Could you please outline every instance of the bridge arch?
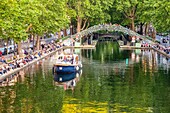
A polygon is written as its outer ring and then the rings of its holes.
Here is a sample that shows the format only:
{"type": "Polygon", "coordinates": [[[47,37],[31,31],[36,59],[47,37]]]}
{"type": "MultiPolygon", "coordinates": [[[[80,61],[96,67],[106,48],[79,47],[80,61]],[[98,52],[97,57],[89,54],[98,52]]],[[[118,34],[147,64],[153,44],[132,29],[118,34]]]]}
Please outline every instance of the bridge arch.
{"type": "MultiPolygon", "coordinates": [[[[104,30],[111,31],[115,31],[122,32],[129,35],[130,36],[135,36],[139,37],[139,38],[144,40],[148,40],[148,38],[146,38],[146,37],[139,34],[129,29],[118,24],[112,24],[114,25],[103,24],[105,25],[98,24],[100,25],[95,25],[89,28],[75,34],[71,36],[73,38],[77,40],[77,41],[81,39],[83,37],[96,32],[99,31],[104,30]]],[[[151,40],[150,38],[149,40],[151,40]]]]}

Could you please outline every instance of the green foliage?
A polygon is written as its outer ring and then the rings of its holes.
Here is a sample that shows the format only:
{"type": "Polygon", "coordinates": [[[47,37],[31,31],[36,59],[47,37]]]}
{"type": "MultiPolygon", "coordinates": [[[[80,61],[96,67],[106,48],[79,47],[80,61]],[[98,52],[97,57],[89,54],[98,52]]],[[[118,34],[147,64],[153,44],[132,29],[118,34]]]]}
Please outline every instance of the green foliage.
{"type": "Polygon", "coordinates": [[[66,0],[19,0],[3,0],[0,4],[0,37],[4,39],[11,38],[12,38],[16,41],[19,42],[26,39],[29,33],[41,36],[45,33],[53,33],[67,26],[68,26],[69,21],[66,9],[66,0]]]}
{"type": "Polygon", "coordinates": [[[53,33],[60,30],[61,29],[67,26],[69,22],[68,17],[66,13],[66,1],[64,0],[34,0],[36,1],[32,1],[31,6],[29,3],[29,8],[26,8],[31,11],[28,11],[28,15],[28,23],[31,24],[32,24],[32,28],[30,32],[34,33],[32,34],[37,34],[41,36],[42,35],[45,33],[53,33]],[[34,5],[35,4],[37,5],[34,5]],[[32,16],[33,15],[35,16],[32,16]],[[29,18],[30,17],[32,18],[29,18]]]}
{"type": "Polygon", "coordinates": [[[145,0],[141,5],[139,9],[141,10],[138,13],[139,16],[138,17],[139,21],[143,22],[141,23],[148,22],[152,23],[157,30],[158,31],[164,32],[169,30],[170,21],[169,17],[170,19],[170,12],[169,14],[170,9],[169,4],[170,6],[170,2],[169,2],[165,0],[160,0],[162,1],[156,0],[157,1],[153,0],[149,0],[147,1],[145,0]]]}
{"type": "Polygon", "coordinates": [[[24,16],[25,16],[23,12],[22,13],[22,8],[18,2],[14,0],[15,1],[5,0],[0,3],[1,8],[0,6],[0,15],[3,15],[0,18],[0,28],[1,32],[0,36],[5,39],[10,38],[8,37],[13,38],[16,40],[14,41],[19,41],[25,39],[27,35],[25,31],[26,27],[24,24],[24,16]]]}
{"type": "Polygon", "coordinates": [[[162,0],[160,1],[156,1],[152,7],[155,9],[153,13],[152,14],[152,21],[154,25],[157,29],[157,30],[161,32],[170,31],[170,2],[166,0],[162,0]]]}
{"type": "Polygon", "coordinates": [[[145,22],[152,23],[157,30],[158,31],[166,32],[164,31],[170,31],[170,2],[166,0],[112,0],[114,1],[108,0],[2,0],[0,3],[0,38],[6,39],[11,38],[18,42],[27,38],[29,33],[41,36],[45,33],[53,33],[65,28],[69,26],[71,20],[73,24],[77,24],[77,17],[80,17],[82,19],[81,28],[85,24],[87,27],[89,22],[90,26],[107,22],[108,23],[112,22],[113,23],[117,23],[123,25],[127,25],[131,22],[129,18],[134,17],[136,24],[141,23],[147,23],[145,22]]]}
{"type": "Polygon", "coordinates": [[[170,18],[170,2],[166,0],[129,0],[115,0],[114,2],[114,6],[110,9],[109,14],[110,14],[112,18],[112,22],[115,23],[115,22],[124,25],[128,25],[131,21],[128,20],[132,18],[130,17],[134,17],[136,24],[143,23],[151,23],[156,27],[157,31],[163,32],[170,31],[170,18]]]}
{"type": "Polygon", "coordinates": [[[68,8],[73,10],[71,11],[74,12],[74,15],[71,15],[71,17],[73,20],[79,16],[83,20],[84,20],[88,19],[88,23],[89,21],[91,25],[93,25],[106,22],[108,20],[110,20],[110,15],[106,12],[109,10],[113,3],[113,1],[107,0],[102,0],[104,1],[98,0],[92,0],[94,1],[88,0],[68,0],[68,8]]]}

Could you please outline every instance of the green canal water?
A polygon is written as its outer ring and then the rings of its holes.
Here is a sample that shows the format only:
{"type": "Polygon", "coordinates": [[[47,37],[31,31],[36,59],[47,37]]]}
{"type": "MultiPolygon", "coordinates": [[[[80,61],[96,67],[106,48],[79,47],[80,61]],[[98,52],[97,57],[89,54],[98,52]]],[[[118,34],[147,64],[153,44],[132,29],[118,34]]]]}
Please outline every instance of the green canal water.
{"type": "Polygon", "coordinates": [[[58,83],[54,81],[54,77],[52,74],[52,67],[55,62],[55,55],[43,60],[32,66],[22,71],[17,75],[7,79],[11,79],[10,83],[2,82],[0,88],[0,113],[169,113],[170,111],[170,60],[169,60],[158,54],[153,51],[145,50],[125,50],[119,49],[117,42],[101,42],[97,44],[96,49],[84,49],[82,50],[76,49],[75,52],[81,54],[81,59],[83,64],[82,73],[76,75],[72,82],[58,83]]]}

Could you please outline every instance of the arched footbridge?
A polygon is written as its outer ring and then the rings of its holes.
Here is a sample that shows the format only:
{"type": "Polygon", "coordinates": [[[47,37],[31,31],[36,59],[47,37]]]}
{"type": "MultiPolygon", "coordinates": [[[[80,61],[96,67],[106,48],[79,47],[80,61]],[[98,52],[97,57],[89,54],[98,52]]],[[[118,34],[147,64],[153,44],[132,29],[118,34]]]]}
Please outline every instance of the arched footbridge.
{"type": "Polygon", "coordinates": [[[72,38],[76,39],[77,41],[84,37],[85,36],[89,35],[90,34],[95,33],[95,32],[104,30],[109,31],[114,31],[123,32],[123,33],[128,35],[131,36],[136,36],[140,38],[140,39],[154,41],[151,39],[149,39],[144,36],[141,35],[129,29],[118,24],[109,25],[107,24],[102,25],[98,24],[100,25],[95,25],[89,28],[77,33],[73,35],[72,34],[72,38]]]}

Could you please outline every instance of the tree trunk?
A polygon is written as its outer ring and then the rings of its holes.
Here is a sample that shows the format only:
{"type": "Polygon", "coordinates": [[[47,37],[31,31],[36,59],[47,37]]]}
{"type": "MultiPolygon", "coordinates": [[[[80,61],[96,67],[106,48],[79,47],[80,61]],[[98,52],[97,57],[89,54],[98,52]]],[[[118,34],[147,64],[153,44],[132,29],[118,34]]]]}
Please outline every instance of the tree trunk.
{"type": "Polygon", "coordinates": [[[14,57],[16,54],[16,50],[15,41],[13,42],[14,48],[14,57]]]}
{"type": "Polygon", "coordinates": [[[32,43],[33,51],[33,53],[35,48],[34,47],[35,37],[36,36],[32,35],[33,39],[33,45],[32,43]]]}
{"type": "Polygon", "coordinates": [[[134,17],[133,17],[129,20],[131,20],[131,30],[134,31],[135,31],[135,26],[134,21],[134,17]]]}
{"type": "Polygon", "coordinates": [[[40,36],[37,35],[36,45],[36,49],[39,50],[40,50],[40,36]]]}
{"type": "Polygon", "coordinates": [[[143,35],[143,25],[145,24],[141,23],[140,24],[140,29],[139,34],[143,35]]]}
{"type": "Polygon", "coordinates": [[[64,32],[64,36],[67,36],[67,30],[65,29],[62,31],[64,32]]]}
{"type": "Polygon", "coordinates": [[[23,57],[24,55],[22,51],[22,47],[21,42],[18,42],[18,53],[19,57],[23,57]]]}
{"type": "Polygon", "coordinates": [[[148,27],[149,27],[148,23],[146,23],[145,28],[145,35],[148,35],[148,27]]]}
{"type": "Polygon", "coordinates": [[[81,31],[82,18],[79,16],[77,18],[77,33],[81,31]]]}
{"type": "Polygon", "coordinates": [[[58,34],[58,39],[61,38],[61,31],[59,31],[58,34]]]}
{"type": "MultiPolygon", "coordinates": [[[[79,15],[77,19],[77,33],[80,32],[81,32],[82,19],[79,15]]],[[[81,36],[79,41],[80,43],[81,46],[81,36]]],[[[78,37],[78,36],[77,35],[77,37],[78,37]]]]}
{"type": "Polygon", "coordinates": [[[7,46],[6,44],[7,48],[7,52],[6,50],[8,56],[8,48],[9,42],[9,38],[7,38],[7,46]]]}
{"type": "Polygon", "coordinates": [[[155,41],[156,37],[156,31],[153,27],[152,36],[152,37],[155,41]]]}
{"type": "Polygon", "coordinates": [[[74,24],[72,27],[72,35],[76,33],[76,30],[74,24]]]}
{"type": "Polygon", "coordinates": [[[82,21],[83,27],[82,25],[81,31],[85,29],[86,29],[87,24],[88,22],[89,24],[88,19],[87,17],[84,21],[84,23],[82,19],[82,21]]]}
{"type": "Polygon", "coordinates": [[[27,44],[28,42],[27,49],[31,48],[30,47],[31,41],[31,37],[32,35],[30,33],[28,40],[27,44]]]}

